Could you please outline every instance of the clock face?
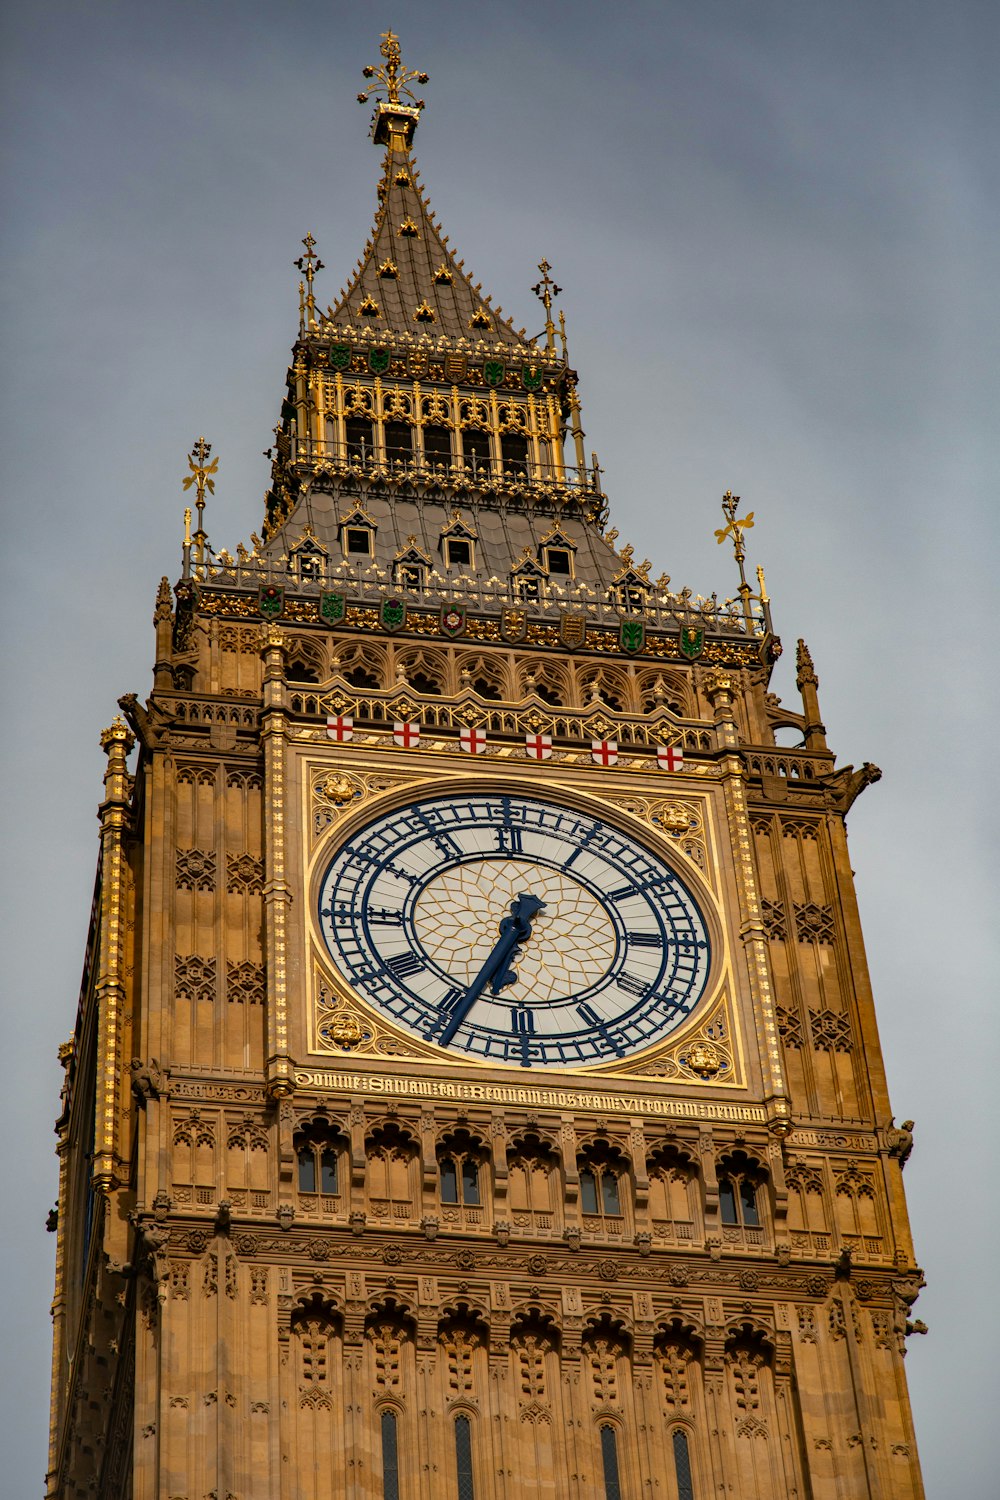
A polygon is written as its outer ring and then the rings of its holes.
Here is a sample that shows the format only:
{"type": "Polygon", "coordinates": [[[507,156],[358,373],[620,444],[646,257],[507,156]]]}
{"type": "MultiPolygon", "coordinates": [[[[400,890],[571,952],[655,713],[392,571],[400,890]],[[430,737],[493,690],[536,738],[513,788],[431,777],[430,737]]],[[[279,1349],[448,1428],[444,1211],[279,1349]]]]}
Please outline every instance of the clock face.
{"type": "Polygon", "coordinates": [[[474,794],[432,798],[383,815],[351,838],[334,857],[321,881],[317,915],[337,971],[375,1008],[401,1027],[448,1052],[524,1066],[579,1066],[620,1059],[657,1041],[687,1018],[706,990],[710,963],[709,929],[691,893],[670,867],[613,825],[570,808],[519,796],[474,794]]]}

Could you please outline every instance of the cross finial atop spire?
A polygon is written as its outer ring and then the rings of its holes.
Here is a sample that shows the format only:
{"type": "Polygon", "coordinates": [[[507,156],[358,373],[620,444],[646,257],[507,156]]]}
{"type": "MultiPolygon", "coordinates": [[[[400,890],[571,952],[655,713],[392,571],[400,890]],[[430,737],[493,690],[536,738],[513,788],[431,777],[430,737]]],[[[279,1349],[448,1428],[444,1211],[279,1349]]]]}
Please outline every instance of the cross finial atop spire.
{"type": "Polygon", "coordinates": [[[546,336],[546,351],[553,354],[555,347],[555,330],[551,313],[553,300],[559,295],[562,289],[549,277],[550,265],[545,258],[538,264],[538,269],[542,273],[541,280],[533,286],[532,291],[543,304],[546,314],[545,332],[546,336]]]}
{"type": "Polygon", "coordinates": [[[404,68],[401,63],[401,51],[397,35],[391,31],[382,34],[380,53],[385,62],[377,67],[369,65],[363,69],[363,77],[373,80],[357,97],[359,102],[366,103],[372,97],[375,102],[375,113],[373,121],[373,137],[377,144],[391,141],[393,120],[408,146],[424,105],[423,99],[417,98],[409,85],[414,80],[423,85],[430,80],[427,73],[404,68]],[[387,97],[383,100],[378,94],[383,88],[387,97]]]}
{"type": "Polygon", "coordinates": [[[310,323],[315,319],[315,303],[313,285],[315,273],[325,267],[322,261],[315,253],[316,240],[309,231],[302,242],[307,252],[293,263],[304,275],[306,284],[300,283],[300,334],[305,332],[307,317],[310,323]]]}

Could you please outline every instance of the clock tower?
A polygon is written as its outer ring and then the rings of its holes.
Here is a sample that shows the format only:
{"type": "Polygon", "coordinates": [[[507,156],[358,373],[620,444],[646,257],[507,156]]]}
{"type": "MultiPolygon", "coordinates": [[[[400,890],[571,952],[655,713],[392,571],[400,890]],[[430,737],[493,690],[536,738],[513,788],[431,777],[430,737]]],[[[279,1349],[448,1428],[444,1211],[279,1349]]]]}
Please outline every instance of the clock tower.
{"type": "Polygon", "coordinates": [[[233,553],[211,547],[204,517],[219,465],[204,439],[191,450],[182,576],[157,592],[152,692],[128,696],[102,740],[107,756],[92,923],[58,1126],[60,1182],[49,1496],[142,1500],[639,1500],[911,1498],[922,1494],[903,1366],[909,1311],[919,1289],[900,1176],[913,1139],[890,1112],[846,843],[845,814],[878,770],[834,767],[808,648],[798,641],[796,708],[768,692],[779,651],[762,571],[747,581],[745,513],[727,492],[718,540],[735,551],[739,583],[731,600],[675,588],[610,530],[599,465],[585,448],[577,386],[548,264],[539,266],[544,332],[518,331],[473,281],[433,217],[410,150],[423,104],[390,32],[364,94],[383,161],[373,231],[345,291],[323,311],[315,240],[304,239],[299,326],[275,435],[262,530],[233,553]]]}

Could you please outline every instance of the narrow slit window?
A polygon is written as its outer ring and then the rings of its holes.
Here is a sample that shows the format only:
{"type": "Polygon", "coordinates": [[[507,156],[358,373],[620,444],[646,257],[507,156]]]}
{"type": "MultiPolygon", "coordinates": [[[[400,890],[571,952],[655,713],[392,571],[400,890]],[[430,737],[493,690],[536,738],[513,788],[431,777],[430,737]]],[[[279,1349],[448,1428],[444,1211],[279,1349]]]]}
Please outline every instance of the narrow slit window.
{"type": "Polygon", "coordinates": [[[334,1195],[338,1194],[338,1171],[337,1154],[333,1149],[325,1148],[321,1155],[321,1190],[323,1194],[334,1195]]]}
{"type": "Polygon", "coordinates": [[[694,1494],[687,1434],[679,1428],[674,1430],[672,1438],[678,1500],[694,1500],[694,1494]]]}
{"type": "Polygon", "coordinates": [[[441,1202],[449,1204],[458,1204],[458,1177],[456,1165],[451,1159],[444,1159],[440,1165],[441,1202]]]}
{"type": "Polygon", "coordinates": [[[735,1191],[733,1184],[728,1178],[723,1178],[719,1184],[721,1220],[724,1225],[738,1225],[739,1221],[735,1191]]]}
{"type": "Polygon", "coordinates": [[[605,1170],[601,1175],[602,1198],[604,1214],[620,1215],[620,1204],[618,1178],[612,1172],[605,1170]]]}
{"type": "Polygon", "coordinates": [[[458,1500],[474,1500],[474,1489],[472,1459],[471,1424],[468,1417],[460,1415],[455,1419],[455,1437],[457,1484],[458,1500]]]}
{"type": "Polygon", "coordinates": [[[316,1164],[314,1150],[310,1147],[304,1147],[297,1152],[298,1169],[298,1190],[303,1193],[316,1193],[316,1164]]]}
{"type": "Polygon", "coordinates": [[[592,1171],[586,1169],[580,1172],[580,1186],[582,1210],[586,1214],[598,1214],[597,1185],[595,1175],[592,1171]]]}
{"type": "Polygon", "coordinates": [[[463,1161],[462,1168],[462,1184],[463,1202],[467,1205],[478,1205],[480,1201],[479,1186],[479,1177],[478,1166],[476,1162],[468,1158],[463,1161]]]}
{"type": "Polygon", "coordinates": [[[383,1482],[383,1500],[400,1500],[397,1425],[396,1413],[384,1409],[381,1416],[381,1435],[383,1482]]]}
{"type": "Polygon", "coordinates": [[[602,1459],[603,1465],[605,1500],[622,1500],[617,1448],[616,1430],[607,1424],[600,1429],[602,1459]]]}
{"type": "Polygon", "coordinates": [[[755,1185],[747,1179],[743,1179],[740,1184],[740,1197],[743,1221],[744,1225],[750,1227],[759,1227],[759,1218],[757,1206],[755,1185]]]}

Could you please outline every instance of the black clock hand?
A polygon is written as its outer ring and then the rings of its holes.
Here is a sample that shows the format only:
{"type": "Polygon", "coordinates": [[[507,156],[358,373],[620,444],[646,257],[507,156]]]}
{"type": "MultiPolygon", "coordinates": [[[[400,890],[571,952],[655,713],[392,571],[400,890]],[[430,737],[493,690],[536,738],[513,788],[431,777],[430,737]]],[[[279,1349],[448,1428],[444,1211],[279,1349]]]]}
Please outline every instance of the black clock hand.
{"type": "Polygon", "coordinates": [[[518,896],[511,905],[510,916],[504,918],[499,925],[499,937],[486,961],[463,997],[457,1002],[439,1039],[439,1045],[447,1046],[463,1022],[467,1014],[489,983],[495,995],[516,979],[516,971],[509,966],[520,945],[530,937],[532,920],[547,904],[535,896],[525,893],[518,896]]]}

